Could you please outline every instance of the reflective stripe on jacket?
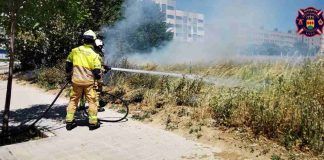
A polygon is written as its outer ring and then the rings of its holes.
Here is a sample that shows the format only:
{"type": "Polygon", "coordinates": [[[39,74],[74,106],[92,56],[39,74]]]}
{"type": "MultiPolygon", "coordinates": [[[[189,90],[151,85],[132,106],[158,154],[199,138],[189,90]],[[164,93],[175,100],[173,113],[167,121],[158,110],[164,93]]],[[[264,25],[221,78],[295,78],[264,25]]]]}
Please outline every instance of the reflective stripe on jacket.
{"type": "Polygon", "coordinates": [[[101,67],[101,63],[99,57],[93,50],[93,46],[91,45],[82,45],[82,46],[72,49],[67,59],[67,61],[73,63],[73,67],[72,82],[76,84],[83,85],[90,85],[94,83],[94,76],[92,72],[95,69],[100,69],[101,67]]]}

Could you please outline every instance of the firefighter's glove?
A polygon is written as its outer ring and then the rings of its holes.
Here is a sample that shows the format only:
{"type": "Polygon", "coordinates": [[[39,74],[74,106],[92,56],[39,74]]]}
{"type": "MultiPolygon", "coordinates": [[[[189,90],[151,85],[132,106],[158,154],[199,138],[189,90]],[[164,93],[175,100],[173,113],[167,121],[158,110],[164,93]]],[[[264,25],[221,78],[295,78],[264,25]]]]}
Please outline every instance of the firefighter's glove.
{"type": "Polygon", "coordinates": [[[101,79],[100,70],[101,69],[94,69],[93,72],[95,80],[97,80],[101,79]]]}
{"type": "Polygon", "coordinates": [[[111,67],[107,65],[103,65],[104,71],[104,73],[106,73],[111,70],[111,67]]]}

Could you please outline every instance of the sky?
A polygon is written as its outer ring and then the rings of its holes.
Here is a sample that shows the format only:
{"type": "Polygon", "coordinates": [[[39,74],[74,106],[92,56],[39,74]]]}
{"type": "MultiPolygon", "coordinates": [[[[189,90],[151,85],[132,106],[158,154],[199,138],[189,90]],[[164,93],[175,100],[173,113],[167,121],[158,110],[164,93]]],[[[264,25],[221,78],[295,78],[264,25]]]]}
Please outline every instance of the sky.
{"type": "MultiPolygon", "coordinates": [[[[324,10],[324,0],[177,0],[177,9],[188,11],[191,11],[203,13],[205,16],[205,23],[210,24],[217,23],[217,19],[218,19],[224,15],[224,17],[228,17],[223,14],[232,14],[241,20],[247,18],[246,14],[251,14],[249,12],[255,14],[251,17],[256,17],[257,21],[252,23],[260,23],[255,25],[259,27],[263,26],[266,29],[271,29],[277,28],[281,31],[294,30],[296,29],[295,22],[298,13],[297,12],[300,8],[314,7],[318,9],[324,10]],[[240,10],[246,10],[243,12],[240,10]]],[[[249,20],[250,16],[247,20],[249,20]]]]}

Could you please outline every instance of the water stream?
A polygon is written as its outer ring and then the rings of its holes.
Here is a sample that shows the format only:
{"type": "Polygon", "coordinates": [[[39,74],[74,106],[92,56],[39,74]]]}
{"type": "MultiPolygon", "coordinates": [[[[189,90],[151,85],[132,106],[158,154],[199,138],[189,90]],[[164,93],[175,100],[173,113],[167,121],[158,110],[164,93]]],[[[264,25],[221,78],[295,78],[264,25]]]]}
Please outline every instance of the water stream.
{"type": "Polygon", "coordinates": [[[184,74],[167,72],[153,71],[140,70],[134,69],[117,68],[113,68],[110,70],[116,71],[133,73],[146,74],[162,76],[166,76],[178,78],[182,78],[194,80],[201,80],[207,83],[212,84],[219,86],[222,86],[233,87],[242,85],[240,81],[241,80],[230,78],[224,78],[210,77],[192,74],[184,74]]]}

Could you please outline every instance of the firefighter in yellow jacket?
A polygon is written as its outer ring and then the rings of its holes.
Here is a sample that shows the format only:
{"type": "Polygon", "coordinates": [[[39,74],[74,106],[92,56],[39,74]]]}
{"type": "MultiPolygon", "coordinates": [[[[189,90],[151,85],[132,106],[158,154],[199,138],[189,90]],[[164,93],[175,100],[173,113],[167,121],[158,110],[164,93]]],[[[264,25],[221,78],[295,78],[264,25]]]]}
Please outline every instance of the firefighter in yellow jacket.
{"type": "Polygon", "coordinates": [[[89,129],[91,130],[96,129],[100,127],[100,123],[98,121],[97,115],[96,94],[93,86],[95,81],[101,78],[100,75],[101,63],[98,55],[93,49],[93,45],[96,38],[96,34],[91,30],[84,32],[83,37],[84,43],[83,45],[73,49],[68,56],[66,64],[67,79],[72,81],[72,88],[70,96],[70,100],[69,104],[67,108],[66,123],[66,130],[72,130],[76,125],[74,120],[74,116],[79,101],[83,92],[89,105],[89,111],[88,109],[89,117],[89,129]]]}

